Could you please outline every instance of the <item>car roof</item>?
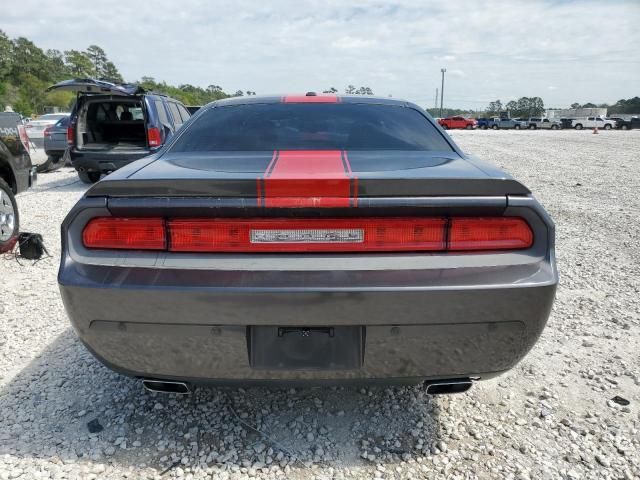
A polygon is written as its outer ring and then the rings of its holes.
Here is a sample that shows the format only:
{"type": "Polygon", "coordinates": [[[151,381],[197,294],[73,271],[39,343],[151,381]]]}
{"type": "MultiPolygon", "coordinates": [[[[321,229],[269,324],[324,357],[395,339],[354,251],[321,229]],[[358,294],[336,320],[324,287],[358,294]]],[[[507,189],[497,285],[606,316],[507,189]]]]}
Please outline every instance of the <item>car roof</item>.
{"type": "Polygon", "coordinates": [[[286,94],[284,95],[277,95],[249,96],[233,97],[212,102],[208,105],[222,106],[252,104],[302,103],[354,103],[376,104],[417,107],[418,106],[404,100],[385,97],[368,96],[360,95],[341,95],[319,94],[315,95],[305,94],[286,94]]]}

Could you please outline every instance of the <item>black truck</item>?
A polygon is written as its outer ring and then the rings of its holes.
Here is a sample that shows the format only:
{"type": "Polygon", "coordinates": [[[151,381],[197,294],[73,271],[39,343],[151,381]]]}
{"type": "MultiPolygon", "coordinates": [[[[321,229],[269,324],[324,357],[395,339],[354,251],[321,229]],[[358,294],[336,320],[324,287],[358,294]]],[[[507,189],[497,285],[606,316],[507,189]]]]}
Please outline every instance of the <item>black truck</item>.
{"type": "Polygon", "coordinates": [[[19,231],[19,215],[15,195],[34,185],[37,177],[36,167],[32,166],[31,160],[28,150],[28,140],[22,124],[22,120],[19,114],[11,112],[0,112],[0,253],[11,250],[15,244],[19,231]]]}

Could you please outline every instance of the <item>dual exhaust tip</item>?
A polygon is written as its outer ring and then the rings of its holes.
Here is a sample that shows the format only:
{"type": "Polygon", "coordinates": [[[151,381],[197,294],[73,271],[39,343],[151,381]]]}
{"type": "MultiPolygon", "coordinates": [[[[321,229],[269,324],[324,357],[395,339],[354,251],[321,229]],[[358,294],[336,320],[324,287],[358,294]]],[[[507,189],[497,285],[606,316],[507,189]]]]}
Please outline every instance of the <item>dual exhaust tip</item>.
{"type": "Polygon", "coordinates": [[[192,393],[190,385],[184,382],[176,381],[161,380],[143,379],[142,383],[145,389],[151,392],[160,393],[170,393],[184,395],[192,393]]]}
{"type": "MultiPolygon", "coordinates": [[[[472,380],[467,378],[462,379],[438,380],[426,381],[424,384],[427,394],[436,395],[463,393],[469,390],[472,385],[472,380]]],[[[160,393],[167,393],[183,395],[187,395],[192,393],[192,388],[188,383],[177,381],[143,379],[142,383],[145,389],[151,392],[160,393]]]]}

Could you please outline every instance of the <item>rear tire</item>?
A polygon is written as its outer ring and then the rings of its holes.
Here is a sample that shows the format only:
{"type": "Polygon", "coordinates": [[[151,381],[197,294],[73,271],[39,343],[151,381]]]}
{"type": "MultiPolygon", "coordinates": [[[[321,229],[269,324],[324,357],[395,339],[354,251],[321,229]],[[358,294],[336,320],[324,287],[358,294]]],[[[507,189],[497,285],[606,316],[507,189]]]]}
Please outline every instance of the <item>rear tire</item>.
{"type": "Polygon", "coordinates": [[[101,175],[100,172],[78,172],[78,176],[81,181],[86,184],[93,184],[99,181],[101,175]]]}
{"type": "Polygon", "coordinates": [[[529,125],[530,126],[527,128],[535,130],[537,129],[537,126],[535,125],[529,125]]]}
{"type": "Polygon", "coordinates": [[[494,130],[498,130],[499,129],[498,125],[492,125],[492,127],[490,127],[494,130]]]}
{"type": "Polygon", "coordinates": [[[621,128],[621,130],[628,130],[629,127],[627,125],[623,125],[619,128],[621,128]]]}
{"type": "Polygon", "coordinates": [[[520,130],[521,128],[521,126],[519,125],[515,125],[514,128],[516,130],[520,130]]]}
{"type": "Polygon", "coordinates": [[[448,126],[446,125],[441,125],[444,130],[447,130],[448,128],[448,126]]]}
{"type": "Polygon", "coordinates": [[[9,251],[14,247],[18,237],[19,231],[19,217],[17,205],[13,192],[9,186],[4,180],[0,178],[0,254],[9,251]]]}
{"type": "Polygon", "coordinates": [[[465,129],[470,130],[474,127],[471,125],[466,125],[465,129]]]}
{"type": "Polygon", "coordinates": [[[553,130],[557,130],[558,128],[558,126],[556,125],[552,125],[551,128],[553,130]]]}
{"type": "Polygon", "coordinates": [[[582,124],[576,124],[574,128],[577,130],[582,130],[583,127],[582,124]]]}
{"type": "Polygon", "coordinates": [[[610,130],[612,128],[610,124],[605,124],[604,127],[605,130],[610,130]]]}

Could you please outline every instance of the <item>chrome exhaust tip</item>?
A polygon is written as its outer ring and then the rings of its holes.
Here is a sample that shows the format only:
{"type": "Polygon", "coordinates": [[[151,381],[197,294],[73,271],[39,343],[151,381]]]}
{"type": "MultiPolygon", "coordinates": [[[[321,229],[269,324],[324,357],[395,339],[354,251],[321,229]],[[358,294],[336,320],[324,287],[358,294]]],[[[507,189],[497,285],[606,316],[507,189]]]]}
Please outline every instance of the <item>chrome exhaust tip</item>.
{"type": "Polygon", "coordinates": [[[192,393],[190,386],[184,382],[175,381],[159,380],[143,379],[142,383],[145,389],[151,392],[162,393],[170,393],[183,395],[187,395],[192,393]]]}
{"type": "Polygon", "coordinates": [[[469,390],[473,383],[471,379],[465,378],[467,379],[458,379],[442,380],[426,381],[425,383],[426,393],[432,395],[438,395],[464,393],[469,390]]]}

